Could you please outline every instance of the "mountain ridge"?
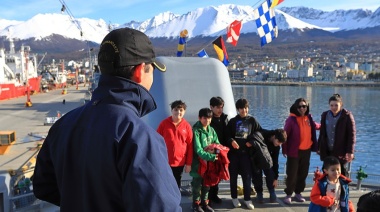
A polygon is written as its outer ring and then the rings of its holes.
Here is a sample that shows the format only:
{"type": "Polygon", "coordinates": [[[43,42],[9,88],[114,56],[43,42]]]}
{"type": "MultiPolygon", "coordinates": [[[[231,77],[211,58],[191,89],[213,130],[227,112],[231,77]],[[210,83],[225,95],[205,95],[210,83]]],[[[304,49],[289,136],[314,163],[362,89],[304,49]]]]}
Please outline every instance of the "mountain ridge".
{"type": "MultiPolygon", "coordinates": [[[[330,12],[304,7],[283,7],[276,10],[276,17],[279,29],[279,36],[271,43],[262,48],[259,39],[253,17],[253,7],[230,4],[224,4],[217,6],[210,6],[193,10],[181,15],[166,11],[142,22],[132,21],[122,24],[111,24],[101,19],[97,20],[82,18],[72,20],[68,15],[60,14],[38,14],[25,22],[0,19],[0,47],[9,48],[7,38],[12,37],[18,50],[21,45],[30,45],[33,52],[40,53],[48,51],[52,57],[62,57],[77,58],[84,57],[89,54],[89,49],[93,49],[95,53],[102,39],[112,28],[129,27],[145,32],[151,39],[157,49],[158,55],[175,56],[180,31],[186,28],[189,32],[187,47],[188,53],[192,55],[206,46],[218,36],[226,34],[226,26],[234,20],[244,20],[240,38],[237,46],[232,48],[230,44],[226,44],[230,55],[239,54],[249,54],[250,50],[260,56],[271,52],[275,55],[280,55],[272,50],[280,45],[294,46],[298,44],[304,46],[311,43],[318,48],[319,43],[322,46],[331,45],[331,42],[343,43],[348,41],[351,45],[359,45],[367,39],[376,41],[376,37],[380,37],[380,7],[374,11],[360,9],[350,10],[335,10],[330,12]]],[[[210,45],[207,52],[212,55],[212,45],[210,45]]],[[[335,44],[331,46],[336,48],[335,44]]]]}
{"type": "MultiPolygon", "coordinates": [[[[155,16],[142,22],[132,21],[122,24],[112,24],[108,23],[102,19],[96,20],[85,18],[79,18],[73,21],[69,15],[57,13],[38,14],[24,22],[0,19],[0,36],[12,37],[22,39],[34,38],[37,40],[53,34],[59,34],[65,37],[81,40],[85,40],[100,43],[102,39],[108,32],[110,28],[129,27],[142,31],[152,38],[158,38],[162,37],[171,38],[178,38],[180,30],[187,29],[189,33],[188,37],[205,36],[213,36],[225,32],[226,27],[235,20],[242,20],[243,24],[241,34],[247,33],[256,32],[256,28],[253,18],[253,7],[249,6],[230,4],[224,4],[217,6],[210,6],[197,9],[181,15],[175,14],[169,11],[158,14],[155,16]]],[[[337,31],[380,26],[380,7],[375,11],[361,9],[349,10],[335,10],[330,12],[304,7],[283,7],[279,9],[275,9],[277,21],[280,30],[312,28],[317,28],[329,31],[337,31]]]]}

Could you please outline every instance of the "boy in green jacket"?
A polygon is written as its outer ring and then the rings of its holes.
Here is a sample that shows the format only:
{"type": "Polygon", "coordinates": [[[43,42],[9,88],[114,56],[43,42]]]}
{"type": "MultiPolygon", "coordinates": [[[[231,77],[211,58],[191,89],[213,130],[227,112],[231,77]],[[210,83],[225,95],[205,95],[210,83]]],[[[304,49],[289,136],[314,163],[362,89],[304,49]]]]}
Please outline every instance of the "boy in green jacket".
{"type": "Polygon", "coordinates": [[[192,184],[193,203],[193,211],[200,212],[206,211],[211,212],[215,211],[208,205],[208,195],[210,187],[202,185],[203,179],[198,173],[199,163],[199,159],[202,159],[206,161],[214,161],[218,159],[217,155],[212,151],[205,151],[204,148],[214,143],[219,144],[218,138],[216,132],[210,125],[213,114],[209,108],[203,108],[199,110],[199,116],[198,114],[199,121],[196,122],[193,127],[193,135],[194,151],[191,169],[190,175],[193,177],[192,184]]]}

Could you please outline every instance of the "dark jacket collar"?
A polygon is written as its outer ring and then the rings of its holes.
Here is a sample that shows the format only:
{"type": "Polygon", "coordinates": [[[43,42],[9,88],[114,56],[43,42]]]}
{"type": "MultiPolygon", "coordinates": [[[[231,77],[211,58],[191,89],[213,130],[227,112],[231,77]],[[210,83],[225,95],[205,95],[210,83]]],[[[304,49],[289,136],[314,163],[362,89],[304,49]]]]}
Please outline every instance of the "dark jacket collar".
{"type": "Polygon", "coordinates": [[[105,101],[111,103],[117,104],[124,105],[130,108],[135,111],[138,116],[141,117],[155,110],[157,107],[153,97],[149,92],[149,91],[142,86],[130,80],[124,79],[124,78],[106,75],[101,75],[99,81],[98,87],[93,91],[91,103],[96,101],[101,102],[105,101]]]}

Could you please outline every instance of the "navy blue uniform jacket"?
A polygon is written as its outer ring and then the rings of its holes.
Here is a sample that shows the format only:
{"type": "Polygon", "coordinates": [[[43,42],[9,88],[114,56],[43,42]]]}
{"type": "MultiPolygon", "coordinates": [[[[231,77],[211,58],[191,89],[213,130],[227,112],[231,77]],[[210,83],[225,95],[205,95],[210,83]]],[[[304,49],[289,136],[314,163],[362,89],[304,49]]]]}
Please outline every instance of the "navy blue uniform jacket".
{"type": "Polygon", "coordinates": [[[94,92],[90,102],[62,116],[51,128],[38,155],[33,180],[34,195],[40,199],[60,206],[61,211],[88,211],[92,212],[141,211],[182,211],[180,204],[181,198],[179,190],[168,163],[168,158],[164,139],[153,129],[139,118],[156,109],[156,105],[152,96],[145,88],[131,81],[116,77],[101,75],[99,82],[99,86],[94,92]]]}

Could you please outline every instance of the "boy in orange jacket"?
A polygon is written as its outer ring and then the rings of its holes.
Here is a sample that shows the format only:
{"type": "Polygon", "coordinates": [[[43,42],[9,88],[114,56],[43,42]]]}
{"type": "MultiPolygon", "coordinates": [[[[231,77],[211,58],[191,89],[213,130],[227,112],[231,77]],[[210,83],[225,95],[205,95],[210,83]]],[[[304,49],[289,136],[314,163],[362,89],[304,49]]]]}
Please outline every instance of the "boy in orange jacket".
{"type": "Polygon", "coordinates": [[[354,207],[352,203],[349,199],[349,189],[348,185],[351,181],[350,179],[341,174],[341,169],[339,161],[336,157],[329,156],[324,159],[323,168],[324,174],[320,178],[316,180],[311,192],[310,198],[311,202],[309,206],[309,212],[326,211],[328,212],[340,210],[342,212],[351,212],[355,211],[354,207]]]}

